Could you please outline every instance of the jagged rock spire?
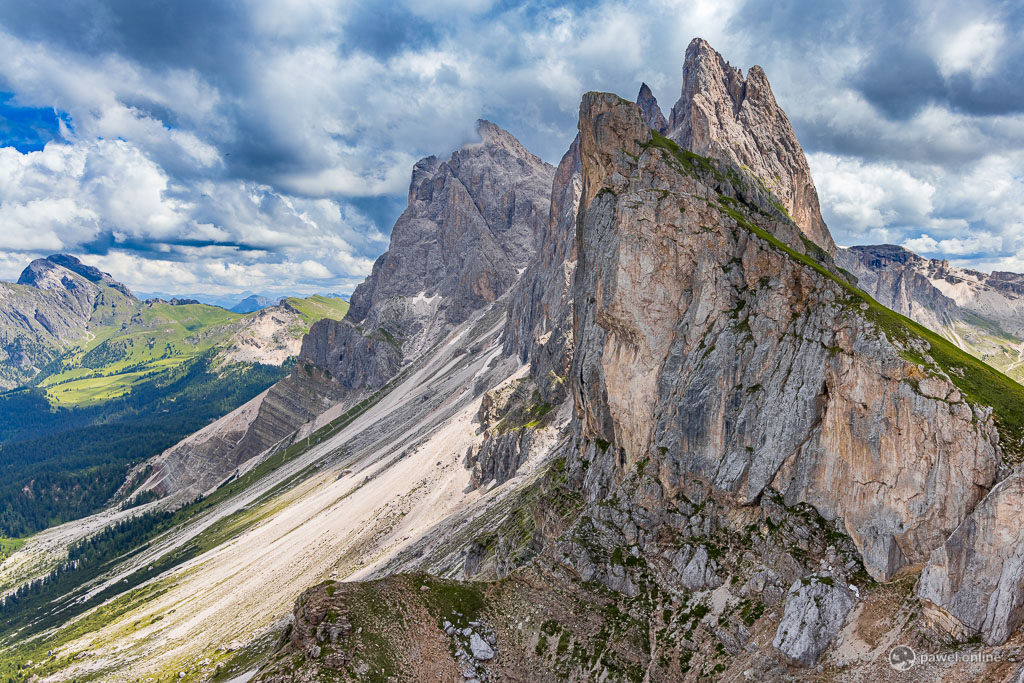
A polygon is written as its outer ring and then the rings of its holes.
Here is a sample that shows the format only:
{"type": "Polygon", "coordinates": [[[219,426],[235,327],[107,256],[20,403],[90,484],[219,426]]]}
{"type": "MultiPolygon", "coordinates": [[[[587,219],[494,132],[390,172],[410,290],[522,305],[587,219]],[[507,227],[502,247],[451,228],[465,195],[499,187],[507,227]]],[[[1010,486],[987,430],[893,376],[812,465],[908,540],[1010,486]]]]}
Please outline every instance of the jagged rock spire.
{"type": "Polygon", "coordinates": [[[669,127],[669,123],[662,112],[654,95],[646,83],[642,83],[636,101],[641,110],[644,119],[648,126],[653,129],[662,134],[668,133],[669,127]]]}
{"type": "Polygon", "coordinates": [[[835,244],[821,216],[817,194],[806,159],[786,114],[777,104],[763,69],[758,66],[751,67],[745,79],[740,69],[733,67],[703,39],[695,38],[687,48],[682,74],[683,80],[681,95],[671,112],[669,137],[697,154],[729,159],[746,168],[772,191],[807,237],[831,253],[835,254],[835,244]]]}

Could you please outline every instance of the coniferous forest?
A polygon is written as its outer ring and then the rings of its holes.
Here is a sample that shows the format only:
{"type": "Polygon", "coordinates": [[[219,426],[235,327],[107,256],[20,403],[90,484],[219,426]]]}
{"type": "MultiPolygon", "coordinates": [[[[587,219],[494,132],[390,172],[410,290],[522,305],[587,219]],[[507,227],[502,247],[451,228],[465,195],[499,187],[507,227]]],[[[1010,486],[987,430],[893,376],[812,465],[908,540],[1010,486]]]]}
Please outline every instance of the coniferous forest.
{"type": "Polygon", "coordinates": [[[212,354],[205,354],[189,363],[165,381],[142,384],[123,397],[92,407],[52,407],[41,390],[27,387],[0,395],[0,536],[23,537],[47,527],[89,514],[110,500],[121,485],[130,466],[169,447],[184,437],[247,401],[287,374],[290,366],[248,365],[212,367],[212,354]]]}

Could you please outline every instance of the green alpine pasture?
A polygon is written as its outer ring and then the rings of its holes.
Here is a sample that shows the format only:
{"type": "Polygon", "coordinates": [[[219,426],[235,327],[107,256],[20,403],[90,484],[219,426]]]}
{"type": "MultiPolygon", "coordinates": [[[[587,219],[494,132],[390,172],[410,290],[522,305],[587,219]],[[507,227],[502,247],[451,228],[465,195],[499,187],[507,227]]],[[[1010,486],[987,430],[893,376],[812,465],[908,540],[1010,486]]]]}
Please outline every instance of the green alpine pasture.
{"type": "MultiPolygon", "coordinates": [[[[98,306],[87,342],[67,353],[50,367],[35,382],[55,405],[72,406],[91,405],[126,396],[133,388],[179,368],[185,363],[212,349],[227,343],[256,313],[238,314],[219,307],[202,304],[173,305],[165,302],[137,303],[110,288],[111,293],[120,297],[112,306],[98,306]]],[[[348,302],[319,295],[306,298],[291,297],[285,300],[286,305],[298,312],[301,323],[286,331],[289,336],[299,338],[316,321],[325,318],[341,319],[348,310],[348,302]]]]}
{"type": "Polygon", "coordinates": [[[0,527],[0,558],[13,544],[5,538],[19,538],[90,513],[110,503],[132,465],[158,453],[253,398],[292,371],[294,360],[278,365],[236,361],[221,353],[256,327],[270,321],[266,317],[288,321],[285,326],[271,327],[272,334],[298,340],[315,321],[328,317],[341,318],[347,310],[347,302],[320,296],[289,299],[282,309],[242,314],[203,304],[174,304],[158,301],[142,302],[102,284],[86,341],[45,365],[32,385],[0,393],[0,527]]]}

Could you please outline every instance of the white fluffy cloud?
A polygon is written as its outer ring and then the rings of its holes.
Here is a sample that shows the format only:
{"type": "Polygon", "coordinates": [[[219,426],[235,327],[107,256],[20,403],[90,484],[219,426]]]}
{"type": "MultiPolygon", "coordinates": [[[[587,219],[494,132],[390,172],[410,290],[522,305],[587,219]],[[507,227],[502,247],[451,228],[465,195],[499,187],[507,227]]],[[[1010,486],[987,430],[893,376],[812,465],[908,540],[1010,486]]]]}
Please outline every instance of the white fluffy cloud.
{"type": "Polygon", "coordinates": [[[816,180],[824,216],[838,242],[845,244],[894,242],[925,255],[947,257],[958,263],[986,269],[997,268],[1018,260],[1016,255],[1024,246],[1024,181],[1018,171],[1024,167],[1024,154],[1012,153],[1002,156],[992,155],[975,162],[949,168],[933,164],[915,163],[871,162],[828,154],[809,154],[809,162],[816,180]]]}
{"type": "Polygon", "coordinates": [[[867,164],[862,161],[829,154],[812,154],[808,158],[827,220],[839,241],[847,243],[889,238],[891,226],[897,221],[913,224],[927,223],[931,218],[936,188],[925,180],[913,176],[906,170],[890,164],[867,164]]]}
{"type": "Polygon", "coordinates": [[[12,92],[18,105],[53,108],[63,113],[64,139],[32,154],[0,148],[0,277],[10,278],[31,257],[63,249],[84,255],[139,289],[163,289],[161,281],[191,291],[275,286],[344,291],[368,271],[402,205],[413,161],[428,154],[444,155],[473,137],[473,124],[480,116],[497,122],[547,161],[556,162],[574,134],[580,94],[596,88],[630,96],[647,80],[667,114],[678,94],[684,49],[693,36],[705,37],[735,65],[762,64],[809,155],[826,218],[840,243],[894,241],[978,264],[1006,264],[1023,252],[1024,103],[1004,84],[1022,28],[1006,5],[996,3],[914,2],[879,7],[856,1],[833,6],[816,0],[605,0],[596,3],[528,2],[511,7],[488,0],[381,3],[312,0],[209,2],[184,10],[176,2],[128,11],[102,0],[38,8],[28,2],[0,6],[0,91],[12,92]]]}
{"type": "Polygon", "coordinates": [[[282,285],[302,289],[302,282],[324,292],[337,285],[341,292],[353,277],[368,274],[373,259],[357,254],[352,242],[383,244],[384,238],[361,213],[334,200],[293,197],[251,182],[224,180],[202,180],[188,186],[175,186],[164,170],[126,140],[99,140],[72,144],[50,143],[41,151],[23,154],[12,148],[0,148],[0,247],[9,252],[24,252],[20,258],[0,258],[0,277],[12,280],[31,258],[60,251],[77,252],[106,238],[112,241],[110,254],[85,258],[101,263],[132,287],[148,290],[175,286],[276,290],[282,285]]]}

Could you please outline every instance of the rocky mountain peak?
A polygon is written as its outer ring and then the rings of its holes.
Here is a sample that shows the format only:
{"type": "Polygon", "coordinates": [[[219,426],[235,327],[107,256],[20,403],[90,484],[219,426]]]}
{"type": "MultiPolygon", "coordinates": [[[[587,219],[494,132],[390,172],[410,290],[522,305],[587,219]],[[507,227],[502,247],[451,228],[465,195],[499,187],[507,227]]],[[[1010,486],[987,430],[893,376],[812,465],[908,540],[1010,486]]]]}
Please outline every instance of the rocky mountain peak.
{"type": "Polygon", "coordinates": [[[379,258],[370,277],[352,294],[349,318],[355,322],[369,316],[372,308],[386,305],[393,312],[393,298],[443,295],[453,320],[493,300],[508,288],[536,252],[535,239],[547,218],[553,168],[526,150],[512,134],[485,120],[478,121],[479,142],[466,144],[444,162],[432,156],[419,161],[413,169],[408,208],[396,222],[388,251],[379,258]]]}
{"type": "Polygon", "coordinates": [[[923,258],[909,250],[897,245],[884,244],[880,245],[854,246],[846,248],[864,262],[866,266],[877,269],[893,265],[903,266],[909,264],[919,264],[924,262],[923,258]]]}
{"type": "Polygon", "coordinates": [[[687,48],[682,74],[681,96],[672,109],[668,136],[685,148],[700,155],[727,159],[746,169],[774,194],[807,237],[834,255],[836,246],[821,216],[817,194],[806,159],[786,114],[777,104],[763,69],[758,66],[751,67],[745,79],[740,69],[732,66],[703,39],[695,38],[687,48]]]}
{"type": "Polygon", "coordinates": [[[106,285],[116,289],[129,297],[133,297],[131,291],[124,285],[114,280],[112,276],[82,262],[77,258],[69,254],[54,254],[42,259],[37,259],[24,269],[19,278],[17,284],[31,286],[41,289],[51,289],[55,287],[65,287],[62,275],[69,271],[78,275],[93,283],[106,285]]]}
{"type": "Polygon", "coordinates": [[[548,220],[554,168],[526,150],[512,134],[483,119],[478,122],[479,141],[466,144],[444,161],[432,156],[417,162],[412,173],[408,206],[393,226],[389,249],[376,260],[370,276],[354,290],[346,321],[320,321],[303,342],[301,358],[327,371],[345,387],[378,387],[393,375],[402,362],[430,345],[449,325],[458,324],[505,293],[534,258],[548,220]]]}
{"type": "MultiPolygon", "coordinates": [[[[477,133],[481,139],[480,144],[495,149],[499,149],[514,157],[532,162],[540,159],[528,151],[515,136],[491,122],[480,118],[477,122],[477,133]]],[[[474,149],[474,145],[468,144],[463,146],[460,152],[466,152],[474,149]]]]}
{"type": "Polygon", "coordinates": [[[649,87],[646,83],[642,83],[636,101],[641,110],[644,119],[648,126],[660,133],[664,134],[668,132],[669,128],[668,122],[661,110],[656,99],[649,87]]]}
{"type": "Polygon", "coordinates": [[[700,95],[710,98],[718,98],[724,95],[736,116],[745,97],[746,84],[741,69],[732,66],[702,38],[693,38],[686,51],[683,68],[683,80],[681,97],[672,111],[672,130],[676,129],[687,121],[685,108],[680,106],[691,102],[700,95]]]}
{"type": "Polygon", "coordinates": [[[790,504],[809,503],[826,519],[839,520],[860,553],[867,572],[880,581],[926,560],[991,487],[1001,455],[991,413],[974,412],[956,381],[963,377],[932,362],[934,388],[923,368],[907,363],[900,349],[925,347],[966,364],[951,345],[921,338],[897,316],[883,313],[886,336],[881,336],[867,296],[851,307],[847,297],[863,296],[821,262],[799,257],[800,227],[787,220],[775,220],[744,200],[728,201],[728,177],[707,167],[681,165],[686,156],[648,132],[638,107],[612,95],[592,93],[584,96],[579,123],[583,192],[577,224],[578,260],[574,282],[575,338],[571,383],[581,435],[592,450],[587,479],[607,471],[607,483],[594,486],[587,498],[609,497],[639,461],[665,474],[660,483],[667,492],[700,481],[748,506],[772,488],[790,504]],[[943,480],[944,493],[919,506],[905,502],[921,496],[923,482],[943,480]],[[875,442],[867,436],[877,426],[898,421],[907,426],[875,442]],[[911,435],[957,434],[951,441],[911,435]],[[893,482],[880,497],[875,482],[893,482]]]}

